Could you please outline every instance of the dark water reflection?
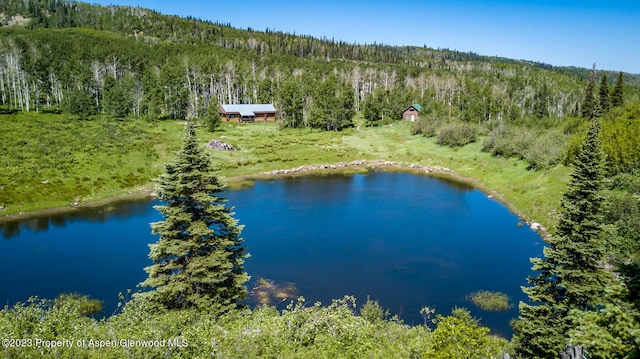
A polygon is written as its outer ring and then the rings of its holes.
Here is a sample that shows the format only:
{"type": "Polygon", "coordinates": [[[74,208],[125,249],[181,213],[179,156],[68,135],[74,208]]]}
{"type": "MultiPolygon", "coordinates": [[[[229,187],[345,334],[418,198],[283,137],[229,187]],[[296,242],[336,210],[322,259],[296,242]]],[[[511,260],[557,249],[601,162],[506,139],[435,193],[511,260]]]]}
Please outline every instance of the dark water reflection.
{"type": "MultiPolygon", "coordinates": [[[[467,307],[495,332],[510,337],[509,320],[517,316],[517,309],[499,313],[482,312],[465,299],[468,293],[479,290],[501,291],[510,295],[515,305],[524,298],[520,289],[530,271],[529,257],[541,255],[543,240],[527,227],[518,228],[518,218],[499,203],[473,188],[432,178],[404,173],[373,172],[367,175],[339,176],[312,176],[273,181],[258,181],[254,187],[225,193],[230,205],[235,206],[236,217],[245,227],[243,234],[251,256],[244,266],[253,279],[248,286],[252,288],[260,277],[279,283],[293,283],[308,302],[320,301],[325,304],[344,295],[355,295],[361,305],[370,296],[410,325],[423,323],[419,311],[422,306],[435,307],[438,313],[448,314],[454,306],[467,307]]],[[[3,279],[0,298],[6,305],[25,300],[31,295],[53,297],[62,292],[80,292],[105,301],[108,313],[116,306],[118,293],[134,287],[147,276],[142,269],[149,265],[147,245],[157,239],[150,234],[149,223],[161,219],[148,201],[114,205],[87,213],[41,218],[3,226],[3,237],[12,239],[0,241],[0,275],[3,279]]]]}
{"type": "Polygon", "coordinates": [[[5,239],[10,239],[19,236],[22,230],[39,231],[48,231],[51,226],[58,227],[62,227],[80,221],[89,221],[99,223],[104,223],[111,220],[124,219],[133,217],[147,212],[149,208],[150,199],[146,198],[141,198],[137,199],[129,199],[108,204],[103,206],[89,207],[81,207],[71,208],[62,212],[50,214],[39,215],[24,219],[11,220],[0,224],[0,232],[5,239]]]}

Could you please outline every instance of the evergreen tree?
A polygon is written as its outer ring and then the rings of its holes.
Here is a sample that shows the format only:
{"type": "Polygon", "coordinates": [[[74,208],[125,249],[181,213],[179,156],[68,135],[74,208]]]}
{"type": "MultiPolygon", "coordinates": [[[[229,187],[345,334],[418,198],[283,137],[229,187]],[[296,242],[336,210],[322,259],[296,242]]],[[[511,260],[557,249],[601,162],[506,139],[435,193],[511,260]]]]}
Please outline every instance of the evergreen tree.
{"type": "Polygon", "coordinates": [[[585,91],[585,95],[582,104],[582,117],[590,119],[593,117],[593,113],[595,105],[594,95],[595,81],[595,64],[593,70],[592,68],[587,86],[585,91]]]}
{"type": "Polygon", "coordinates": [[[140,285],[156,289],[142,295],[169,309],[196,308],[218,315],[234,308],[246,295],[245,283],[249,278],[243,268],[244,259],[248,256],[245,252],[240,235],[242,227],[238,225],[230,208],[224,206],[225,200],[214,195],[224,190],[223,184],[212,171],[210,161],[198,143],[193,123],[188,122],[183,147],[178,153],[175,161],[166,165],[166,173],[159,178],[160,189],[159,196],[167,204],[155,207],[165,216],[163,220],[152,224],[153,233],[161,235],[158,242],[150,245],[150,257],[154,264],[144,269],[149,277],[140,285]]]}
{"type": "Polygon", "coordinates": [[[377,88],[375,91],[365,98],[363,105],[363,117],[367,120],[367,124],[372,126],[377,124],[382,119],[383,115],[383,110],[382,106],[384,91],[382,88],[377,88]]]}
{"type": "Polygon", "coordinates": [[[132,97],[125,83],[126,79],[117,80],[110,76],[105,79],[104,96],[103,102],[105,111],[112,115],[115,118],[123,118],[128,116],[133,105],[132,97]]]}
{"type": "Polygon", "coordinates": [[[534,96],[534,113],[537,118],[541,119],[545,117],[549,116],[548,105],[549,92],[546,82],[542,87],[534,96]]]}
{"type": "Polygon", "coordinates": [[[206,115],[205,120],[207,128],[210,132],[214,132],[221,124],[221,117],[218,111],[220,106],[216,100],[213,97],[209,99],[209,103],[207,107],[206,115]]]}
{"type": "Polygon", "coordinates": [[[606,74],[604,74],[601,81],[600,85],[599,94],[599,103],[600,107],[603,112],[607,112],[609,110],[610,106],[610,100],[609,89],[607,81],[607,77],[606,74]]]}
{"type": "Polygon", "coordinates": [[[65,105],[65,110],[73,115],[74,118],[81,120],[89,120],[92,116],[97,114],[97,109],[94,101],[92,97],[88,92],[81,89],[72,89],[69,90],[65,105]]]}
{"type": "Polygon", "coordinates": [[[606,246],[601,236],[604,174],[604,157],[599,141],[600,125],[598,119],[593,119],[587,135],[577,156],[568,189],[561,200],[562,214],[558,225],[557,234],[548,240],[548,247],[544,248],[544,258],[532,258],[533,269],[538,275],[527,278],[532,287],[522,287],[533,304],[520,303],[520,321],[516,327],[516,347],[519,354],[527,358],[555,358],[562,352],[569,341],[568,332],[575,325],[570,316],[570,311],[594,312],[603,303],[604,288],[613,278],[604,269],[606,246]]]}
{"type": "Polygon", "coordinates": [[[622,106],[624,102],[623,95],[623,85],[624,87],[623,73],[619,72],[616,84],[611,95],[611,106],[615,107],[618,106],[622,106]]]}

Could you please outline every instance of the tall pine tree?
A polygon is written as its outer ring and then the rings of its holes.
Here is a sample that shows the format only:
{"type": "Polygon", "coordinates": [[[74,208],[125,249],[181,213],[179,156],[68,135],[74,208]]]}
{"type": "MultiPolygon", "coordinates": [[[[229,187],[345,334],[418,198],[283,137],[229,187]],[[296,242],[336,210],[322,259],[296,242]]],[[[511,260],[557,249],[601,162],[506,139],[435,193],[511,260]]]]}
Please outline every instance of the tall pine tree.
{"type": "Polygon", "coordinates": [[[615,107],[618,106],[622,106],[624,102],[623,95],[623,85],[624,87],[623,73],[619,72],[616,84],[611,95],[611,106],[615,107]]]}
{"type": "Polygon", "coordinates": [[[155,288],[143,295],[169,309],[198,308],[216,315],[232,310],[246,295],[245,284],[249,277],[242,267],[247,256],[240,234],[242,228],[233,217],[231,209],[225,206],[225,199],[215,196],[225,187],[212,171],[210,161],[197,141],[194,125],[188,122],[182,148],[177,154],[175,161],[166,165],[166,172],[158,181],[160,186],[159,197],[167,203],[156,207],[164,216],[163,220],[152,224],[153,233],[160,235],[158,242],[150,245],[150,257],[154,264],[144,269],[149,277],[140,285],[155,288]]]}
{"type": "Polygon", "coordinates": [[[548,240],[548,247],[544,248],[544,258],[532,258],[533,270],[537,272],[536,277],[528,277],[531,287],[522,287],[533,304],[520,303],[520,321],[516,328],[516,350],[520,356],[528,358],[556,358],[565,348],[569,341],[568,333],[575,325],[569,313],[572,309],[587,312],[594,312],[604,302],[604,287],[613,280],[611,274],[604,270],[606,246],[601,235],[604,175],[604,157],[599,141],[600,124],[598,119],[593,119],[588,133],[577,156],[568,189],[561,200],[562,214],[558,225],[557,234],[548,240]]]}

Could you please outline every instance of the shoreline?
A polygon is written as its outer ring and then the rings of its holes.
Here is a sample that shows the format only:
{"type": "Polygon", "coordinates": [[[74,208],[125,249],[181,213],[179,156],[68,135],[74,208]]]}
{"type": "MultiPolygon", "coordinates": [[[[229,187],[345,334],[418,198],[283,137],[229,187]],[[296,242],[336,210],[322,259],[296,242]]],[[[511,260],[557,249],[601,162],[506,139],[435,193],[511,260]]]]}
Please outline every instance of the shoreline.
{"type": "MultiPolygon", "coordinates": [[[[253,181],[276,179],[317,174],[340,173],[351,173],[359,171],[366,173],[373,170],[394,171],[400,171],[429,176],[468,185],[483,192],[489,198],[495,199],[504,205],[525,223],[541,235],[546,236],[546,228],[539,224],[531,221],[526,215],[518,211],[515,207],[505,200],[503,195],[475,179],[462,176],[457,174],[449,168],[437,166],[424,166],[416,163],[385,161],[387,160],[357,160],[349,162],[340,162],[332,164],[317,164],[305,165],[293,168],[273,170],[254,174],[236,176],[223,179],[227,182],[227,189],[237,189],[252,185],[253,181]]],[[[156,198],[156,194],[151,190],[145,189],[137,193],[129,193],[106,198],[100,200],[87,202],[78,202],[71,206],[57,207],[0,216],[0,224],[27,220],[43,216],[70,213],[83,208],[95,208],[119,202],[156,198]]]]}

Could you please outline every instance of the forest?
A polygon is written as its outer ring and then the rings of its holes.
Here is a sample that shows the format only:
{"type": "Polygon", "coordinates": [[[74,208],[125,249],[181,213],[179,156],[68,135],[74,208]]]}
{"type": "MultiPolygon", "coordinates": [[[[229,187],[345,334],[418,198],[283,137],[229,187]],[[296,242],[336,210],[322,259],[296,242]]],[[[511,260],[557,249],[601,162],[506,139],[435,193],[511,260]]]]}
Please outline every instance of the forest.
{"type": "MultiPolygon", "coordinates": [[[[541,176],[563,170],[578,172],[557,194],[565,193],[561,204],[542,205],[553,238],[580,238],[586,245],[571,249],[552,239],[545,260],[534,261],[534,270],[545,274],[531,278],[527,294],[540,305],[521,304],[521,319],[513,324],[517,335],[512,341],[494,337],[463,309],[455,309],[450,316],[425,317],[425,326],[409,327],[396,318],[388,318],[374,300],[357,307],[354,298],[344,297],[325,307],[296,302],[280,313],[272,308],[232,311],[219,316],[193,308],[163,309],[149,321],[144,320],[152,304],[123,297],[121,313],[103,321],[93,319],[90,299],[63,296],[54,300],[35,300],[0,311],[0,331],[15,338],[39,335],[53,339],[69,336],[107,338],[114,332],[134,338],[186,338],[189,343],[206,341],[208,345],[154,352],[157,357],[212,355],[222,357],[300,357],[314,355],[321,357],[500,357],[506,353],[522,358],[556,357],[542,349],[559,351],[579,348],[593,358],[636,358],[640,356],[640,130],[640,74],[571,68],[442,49],[349,43],[270,30],[238,29],[229,24],[163,15],[152,10],[123,6],[102,6],[59,0],[4,0],[0,5],[0,125],[3,130],[0,184],[0,205],[3,210],[28,200],[27,177],[45,171],[39,161],[45,156],[69,158],[68,167],[49,170],[66,178],[83,159],[65,147],[67,142],[79,141],[102,152],[119,151],[135,159],[127,173],[117,174],[113,185],[122,191],[149,182],[159,169],[146,170],[144,163],[168,160],[166,156],[143,144],[157,141],[153,131],[166,131],[174,120],[196,121],[210,133],[220,130],[219,103],[274,103],[280,132],[298,130],[306,136],[344,137],[361,128],[381,128],[398,123],[402,111],[411,104],[421,104],[420,120],[400,128],[413,137],[424,137],[452,150],[451,158],[475,145],[478,151],[496,158],[518,159],[527,164],[521,171],[541,176]],[[30,145],[25,132],[52,125],[75,135],[30,145]],[[594,217],[585,217],[575,197],[581,191],[593,195],[594,217]],[[563,260],[577,252],[597,259],[597,266],[572,266],[563,260]],[[547,341],[538,342],[534,334],[543,326],[535,318],[555,318],[547,341]],[[576,293],[563,291],[558,277],[577,278],[576,293]],[[559,292],[551,299],[535,289],[552,287],[559,292]],[[119,133],[131,133],[129,148],[124,148],[119,133]],[[590,228],[597,222],[591,234],[574,233],[574,228],[590,228]],[[583,149],[589,146],[602,157],[587,157],[583,149]],[[87,137],[83,129],[101,134],[101,139],[87,137]],[[591,293],[595,282],[606,292],[591,293]],[[576,294],[571,305],[560,298],[576,294]]],[[[105,352],[74,351],[49,353],[54,357],[108,356],[105,352]]],[[[3,348],[5,357],[38,356],[38,352],[3,348]]],[[[144,352],[120,347],[114,355],[140,356],[144,352]]],[[[76,188],[102,185],[76,176],[76,188]]],[[[175,138],[162,151],[179,147],[175,138]]]]}

